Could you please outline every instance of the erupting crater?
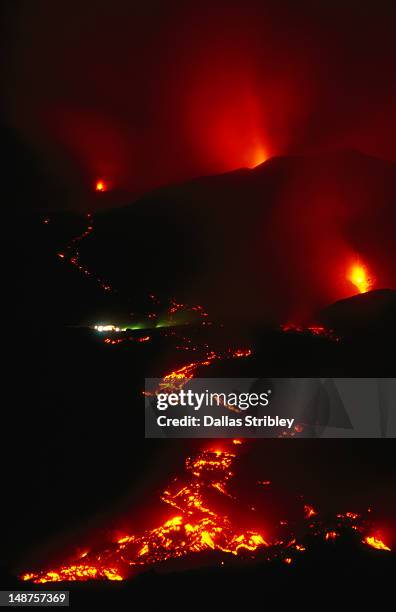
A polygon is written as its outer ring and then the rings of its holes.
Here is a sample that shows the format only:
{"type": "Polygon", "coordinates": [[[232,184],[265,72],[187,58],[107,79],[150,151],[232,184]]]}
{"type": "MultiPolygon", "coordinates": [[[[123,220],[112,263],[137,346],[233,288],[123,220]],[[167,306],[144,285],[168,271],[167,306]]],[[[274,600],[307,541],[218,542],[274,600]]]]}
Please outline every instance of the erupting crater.
{"type": "Polygon", "coordinates": [[[107,191],[107,187],[106,183],[102,180],[98,180],[95,185],[95,191],[100,192],[102,192],[107,191]]]}
{"type": "Polygon", "coordinates": [[[365,293],[372,289],[374,284],[373,279],[369,277],[368,269],[363,264],[359,263],[354,263],[350,269],[348,275],[348,280],[358,289],[359,293],[365,293]]]}

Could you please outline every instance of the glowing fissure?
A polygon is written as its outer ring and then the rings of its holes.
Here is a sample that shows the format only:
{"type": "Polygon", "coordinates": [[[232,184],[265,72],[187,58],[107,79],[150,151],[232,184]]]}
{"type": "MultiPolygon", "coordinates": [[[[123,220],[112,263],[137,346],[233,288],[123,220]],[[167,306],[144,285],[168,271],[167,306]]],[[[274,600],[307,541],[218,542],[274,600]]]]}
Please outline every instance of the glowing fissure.
{"type": "MultiPolygon", "coordinates": [[[[115,292],[116,290],[109,282],[104,280],[81,263],[78,245],[94,232],[94,222],[92,213],[86,213],[87,224],[86,229],[80,234],[72,238],[62,251],[57,252],[58,258],[69,263],[79,270],[84,276],[93,279],[104,292],[115,292]]],[[[168,305],[166,315],[166,321],[162,322],[158,320],[160,315],[156,312],[152,312],[148,313],[147,318],[155,323],[155,327],[163,327],[176,325],[175,315],[180,312],[187,314],[193,314],[202,325],[207,324],[208,314],[202,305],[191,305],[178,302],[175,298],[171,298],[168,305]]],[[[109,324],[97,324],[93,327],[98,331],[103,332],[107,331],[116,332],[124,331],[120,326],[109,324]]],[[[148,295],[153,305],[157,307],[161,305],[157,297],[153,294],[148,295]]],[[[96,191],[106,191],[106,185],[100,180],[96,186],[96,191]]],[[[50,224],[50,217],[46,217],[41,220],[44,225],[50,224]]]]}
{"type": "MultiPolygon", "coordinates": [[[[93,272],[81,263],[80,258],[80,254],[77,246],[85,239],[92,234],[94,229],[92,213],[87,213],[86,217],[88,224],[85,230],[80,235],[76,236],[68,243],[63,251],[57,253],[57,256],[62,260],[66,261],[77,269],[81,274],[94,280],[104,292],[109,292],[115,291],[109,283],[93,273],[93,272]]],[[[42,222],[46,224],[46,218],[42,222]]]]}
{"type": "Polygon", "coordinates": [[[307,327],[297,324],[291,322],[287,322],[280,326],[282,332],[289,333],[308,334],[314,336],[322,337],[335,342],[339,342],[340,338],[333,330],[325,327],[321,325],[311,325],[307,327]]]}

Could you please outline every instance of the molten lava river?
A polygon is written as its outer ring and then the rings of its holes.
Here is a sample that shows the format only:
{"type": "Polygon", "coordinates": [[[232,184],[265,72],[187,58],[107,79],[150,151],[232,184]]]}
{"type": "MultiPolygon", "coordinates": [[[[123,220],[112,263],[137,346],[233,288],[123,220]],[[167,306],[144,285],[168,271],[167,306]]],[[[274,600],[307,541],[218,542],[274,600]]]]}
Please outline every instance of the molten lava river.
{"type": "MultiPolygon", "coordinates": [[[[121,581],[150,566],[158,566],[172,559],[188,558],[201,556],[204,564],[203,553],[212,553],[215,563],[223,565],[226,559],[237,558],[247,560],[257,558],[270,562],[277,559],[289,565],[309,548],[307,542],[317,538],[330,543],[351,533],[362,545],[384,551],[390,551],[389,547],[372,528],[368,519],[354,512],[338,513],[328,524],[322,521],[317,510],[308,504],[301,506],[302,529],[298,530],[303,534],[299,540],[286,521],[280,521],[283,535],[271,539],[262,531],[249,528],[230,518],[234,507],[243,505],[232,489],[233,467],[241,441],[233,439],[232,443],[223,440],[223,445],[230,446],[227,450],[216,448],[202,450],[198,455],[186,459],[184,476],[173,480],[172,484],[162,493],[161,500],[172,509],[168,517],[152,528],[137,534],[125,534],[101,548],[85,552],[59,566],[37,572],[29,572],[19,576],[23,580],[38,583],[102,579],[121,581]]],[[[271,481],[257,481],[256,486],[266,488],[271,485],[271,481]]],[[[247,507],[251,513],[256,509],[247,507]]],[[[249,514],[246,510],[247,522],[249,514]]]]}

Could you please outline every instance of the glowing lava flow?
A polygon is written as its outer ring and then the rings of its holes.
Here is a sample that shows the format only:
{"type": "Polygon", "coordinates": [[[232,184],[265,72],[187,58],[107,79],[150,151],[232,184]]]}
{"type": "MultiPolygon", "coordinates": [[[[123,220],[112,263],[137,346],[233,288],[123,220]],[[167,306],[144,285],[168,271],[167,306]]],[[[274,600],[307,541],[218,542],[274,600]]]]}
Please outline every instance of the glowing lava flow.
{"type": "Polygon", "coordinates": [[[374,536],[366,536],[364,539],[364,543],[378,550],[391,551],[390,547],[389,547],[380,539],[374,536]]]}
{"type": "Polygon", "coordinates": [[[205,358],[190,363],[165,375],[160,384],[160,389],[165,389],[180,390],[187,382],[193,378],[195,373],[198,368],[208,366],[215,360],[249,357],[253,352],[249,349],[238,349],[234,350],[229,350],[221,353],[217,353],[214,351],[210,351],[205,358]]]}
{"type": "Polygon", "coordinates": [[[248,554],[254,552],[258,547],[269,547],[263,534],[255,531],[241,529],[233,525],[228,517],[215,509],[208,499],[208,493],[220,497],[234,498],[227,490],[227,484],[233,475],[230,468],[235,457],[234,453],[218,450],[205,450],[196,457],[186,459],[187,482],[178,483],[163,492],[161,500],[173,508],[177,512],[158,526],[145,532],[140,536],[126,535],[99,552],[92,551],[84,554],[70,563],[42,573],[27,573],[21,576],[22,580],[38,583],[98,579],[120,580],[130,575],[132,568],[138,566],[146,566],[200,552],[212,550],[227,554],[237,555],[243,553],[248,554]]]}
{"type": "MultiPolygon", "coordinates": [[[[91,213],[86,213],[87,225],[84,231],[80,234],[72,238],[62,251],[56,253],[57,257],[65,262],[69,263],[79,270],[85,277],[90,278],[96,282],[104,292],[118,292],[113,286],[82,264],[80,260],[80,254],[77,246],[85,239],[93,233],[94,229],[94,221],[91,213]]],[[[153,322],[157,328],[172,326],[179,324],[177,318],[179,312],[186,319],[186,315],[193,316],[196,321],[203,325],[209,325],[212,323],[208,320],[208,314],[205,310],[202,305],[191,305],[183,303],[179,303],[175,298],[171,298],[166,308],[165,320],[158,321],[160,315],[156,312],[150,312],[146,317],[153,322]]],[[[122,331],[114,326],[96,325],[97,331],[122,331]]],[[[158,309],[165,308],[154,294],[149,294],[149,298],[158,309]]],[[[101,192],[107,190],[107,185],[102,181],[97,181],[96,190],[101,192]]],[[[47,226],[50,222],[50,218],[46,217],[42,219],[42,223],[47,226]]]]}
{"type": "Polygon", "coordinates": [[[305,327],[289,322],[280,326],[281,330],[286,333],[289,332],[294,333],[309,334],[313,336],[317,336],[322,337],[335,342],[340,342],[340,337],[335,334],[334,330],[330,329],[320,325],[312,325],[305,327]]]}
{"type": "Polygon", "coordinates": [[[366,293],[371,289],[373,285],[373,281],[369,278],[367,270],[365,266],[359,263],[355,263],[351,268],[348,274],[348,280],[357,288],[360,293],[366,293]]]}
{"type": "MultiPolygon", "coordinates": [[[[174,479],[172,485],[163,492],[161,500],[173,509],[174,513],[154,528],[147,530],[140,535],[124,535],[102,549],[86,551],[69,562],[48,571],[24,573],[20,579],[39,583],[69,581],[84,581],[92,579],[122,580],[129,577],[138,570],[173,559],[185,558],[198,553],[213,552],[216,563],[230,555],[249,559],[257,556],[268,561],[278,559],[289,565],[299,555],[307,550],[307,546],[298,542],[293,532],[270,542],[267,536],[259,530],[252,530],[235,523],[229,518],[231,508],[239,506],[241,502],[229,489],[229,484],[233,476],[232,465],[236,455],[229,450],[204,450],[195,457],[188,457],[185,464],[187,479],[174,479]],[[227,502],[227,513],[219,509],[227,502]]],[[[330,527],[322,523],[316,510],[311,505],[305,505],[304,514],[309,534],[318,537],[325,542],[335,542],[344,532],[356,533],[362,544],[384,551],[390,551],[389,547],[377,537],[369,534],[369,525],[356,513],[338,514],[330,527]]],[[[241,442],[234,439],[232,451],[241,442]]],[[[271,483],[268,481],[260,481],[258,485],[271,483]]],[[[288,521],[280,521],[280,525],[286,526],[288,521]]]]}
{"type": "MultiPolygon", "coordinates": [[[[169,373],[163,377],[157,388],[153,391],[143,391],[143,395],[150,397],[162,392],[178,392],[193,378],[198,368],[207,367],[215,360],[232,359],[236,358],[249,357],[253,352],[249,349],[240,349],[230,350],[220,353],[210,351],[205,358],[187,364],[169,373]]],[[[223,405],[227,409],[233,412],[240,413],[240,408],[226,404],[219,400],[219,405],[223,405]]]]}
{"type": "MultiPolygon", "coordinates": [[[[76,268],[86,277],[91,277],[100,287],[104,292],[110,292],[114,290],[109,283],[97,276],[80,262],[79,255],[78,244],[90,235],[94,231],[92,213],[87,213],[88,224],[85,230],[79,235],[73,238],[65,248],[63,252],[58,252],[57,255],[60,259],[68,262],[76,268]]],[[[42,223],[46,223],[45,219],[42,223]]]]}

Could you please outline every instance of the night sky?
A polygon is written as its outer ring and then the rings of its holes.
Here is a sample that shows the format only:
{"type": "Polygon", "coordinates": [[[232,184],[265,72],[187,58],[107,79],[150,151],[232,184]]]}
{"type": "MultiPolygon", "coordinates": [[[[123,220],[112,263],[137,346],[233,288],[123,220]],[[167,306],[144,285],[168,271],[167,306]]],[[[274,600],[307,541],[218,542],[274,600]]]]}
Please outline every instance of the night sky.
{"type": "Polygon", "coordinates": [[[23,149],[48,180],[60,183],[76,194],[90,188],[99,177],[106,180],[111,187],[126,190],[137,195],[156,187],[201,175],[223,172],[243,166],[251,167],[274,155],[315,153],[336,148],[353,148],[385,159],[396,160],[395,2],[327,1],[262,1],[232,2],[223,0],[192,2],[105,0],[90,2],[36,0],[6,3],[3,43],[5,99],[3,124],[18,144],[16,159],[23,149]]]}

